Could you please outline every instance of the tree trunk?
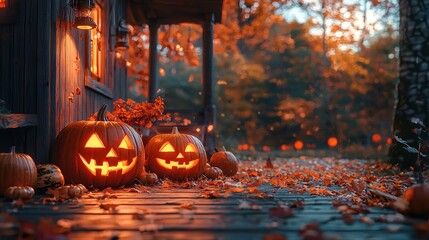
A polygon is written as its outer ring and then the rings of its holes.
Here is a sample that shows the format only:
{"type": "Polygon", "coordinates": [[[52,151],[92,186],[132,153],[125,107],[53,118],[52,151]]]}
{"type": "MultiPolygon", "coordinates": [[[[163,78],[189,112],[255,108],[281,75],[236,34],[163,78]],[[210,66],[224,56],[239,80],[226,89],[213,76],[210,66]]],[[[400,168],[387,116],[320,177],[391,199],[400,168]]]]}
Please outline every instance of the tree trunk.
{"type": "MultiPolygon", "coordinates": [[[[424,130],[429,126],[429,0],[400,0],[400,57],[399,55],[400,67],[399,82],[397,88],[397,101],[393,125],[393,135],[405,140],[409,146],[419,149],[419,131],[424,130]],[[426,127],[422,128],[417,122],[423,123],[426,127]]],[[[393,164],[397,164],[402,168],[407,168],[414,165],[418,154],[410,152],[405,149],[406,145],[399,142],[394,139],[388,153],[390,160],[393,164]]],[[[427,138],[427,134],[421,135],[420,136],[424,142],[427,138]]]]}

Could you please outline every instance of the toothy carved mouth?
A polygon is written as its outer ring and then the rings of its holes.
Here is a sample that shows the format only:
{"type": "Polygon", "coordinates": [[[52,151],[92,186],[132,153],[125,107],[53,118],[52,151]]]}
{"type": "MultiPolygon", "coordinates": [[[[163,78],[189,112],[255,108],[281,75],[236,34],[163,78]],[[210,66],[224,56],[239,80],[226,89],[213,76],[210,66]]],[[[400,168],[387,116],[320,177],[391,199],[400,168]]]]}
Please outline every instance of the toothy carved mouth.
{"type": "Polygon", "coordinates": [[[159,165],[160,165],[167,169],[171,169],[175,168],[182,169],[188,169],[192,168],[198,164],[199,160],[200,159],[190,160],[188,163],[184,162],[179,163],[178,161],[168,161],[163,159],[157,158],[156,159],[157,161],[159,165]]]}
{"type": "Polygon", "coordinates": [[[89,164],[86,159],[80,154],[79,155],[79,156],[81,160],[90,172],[95,176],[96,174],[96,170],[99,169],[101,170],[101,175],[104,176],[108,176],[110,172],[115,172],[119,170],[122,170],[122,174],[124,174],[130,171],[135,165],[137,161],[137,156],[133,158],[131,163],[129,165],[127,160],[119,161],[118,162],[116,166],[109,166],[109,163],[105,160],[102,165],[96,165],[96,160],[91,158],[89,164]]]}

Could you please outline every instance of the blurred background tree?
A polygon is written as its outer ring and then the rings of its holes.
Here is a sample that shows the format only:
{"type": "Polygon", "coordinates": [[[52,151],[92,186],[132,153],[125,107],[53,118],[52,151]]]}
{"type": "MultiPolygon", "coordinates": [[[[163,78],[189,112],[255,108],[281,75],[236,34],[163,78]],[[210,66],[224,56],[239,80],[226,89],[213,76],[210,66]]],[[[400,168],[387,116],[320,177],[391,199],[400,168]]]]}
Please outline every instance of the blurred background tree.
{"type": "MultiPolygon", "coordinates": [[[[395,85],[398,78],[398,6],[396,0],[354,0],[350,1],[330,0],[224,0],[222,23],[215,26],[214,43],[217,108],[217,133],[220,144],[235,148],[241,144],[254,145],[257,149],[265,145],[277,150],[282,145],[291,145],[297,140],[303,141],[307,147],[325,148],[327,139],[332,136],[338,139],[342,148],[355,144],[369,146],[375,144],[371,137],[376,133],[382,137],[376,144],[384,144],[389,141],[393,110],[395,85]]],[[[191,24],[162,26],[159,30],[160,89],[158,94],[165,97],[166,108],[187,108],[194,109],[201,106],[201,27],[191,24]]],[[[145,100],[148,76],[148,26],[131,26],[131,48],[121,56],[127,61],[129,68],[129,97],[138,100],[145,100]]]]}

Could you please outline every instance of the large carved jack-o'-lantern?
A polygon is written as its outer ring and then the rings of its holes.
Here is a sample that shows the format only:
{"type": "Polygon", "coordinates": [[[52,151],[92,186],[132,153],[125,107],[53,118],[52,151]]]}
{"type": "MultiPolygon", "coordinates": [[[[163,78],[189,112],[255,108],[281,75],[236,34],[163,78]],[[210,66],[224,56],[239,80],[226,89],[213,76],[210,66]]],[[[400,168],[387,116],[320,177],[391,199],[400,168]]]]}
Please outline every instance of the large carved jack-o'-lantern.
{"type": "Polygon", "coordinates": [[[156,135],[150,139],[146,147],[146,153],[148,169],[152,172],[157,174],[160,177],[167,177],[173,180],[185,180],[189,178],[198,178],[203,172],[208,159],[203,145],[199,139],[191,135],[183,134],[179,134],[177,127],[174,127],[171,134],[162,134],[156,135]]]}
{"type": "Polygon", "coordinates": [[[98,113],[96,121],[81,121],[70,124],[60,132],[55,141],[53,148],[52,160],[62,171],[67,183],[72,183],[76,184],[81,183],[87,186],[92,186],[101,188],[106,187],[114,187],[124,185],[129,183],[140,175],[144,170],[144,149],[142,141],[138,133],[130,126],[124,123],[108,121],[106,119],[105,112],[108,105],[104,105],[98,113]]]}

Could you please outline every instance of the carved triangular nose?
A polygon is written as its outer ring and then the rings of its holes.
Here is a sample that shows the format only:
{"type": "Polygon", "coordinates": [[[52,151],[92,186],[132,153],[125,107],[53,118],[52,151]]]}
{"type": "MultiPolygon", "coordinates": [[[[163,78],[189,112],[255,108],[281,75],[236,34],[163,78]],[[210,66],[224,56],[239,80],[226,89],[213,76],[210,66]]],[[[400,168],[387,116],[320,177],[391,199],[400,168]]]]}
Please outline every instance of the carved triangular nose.
{"type": "Polygon", "coordinates": [[[175,158],[183,158],[185,157],[181,154],[183,153],[179,153],[177,157],[175,158]]]}
{"type": "Polygon", "coordinates": [[[111,148],[111,149],[106,156],[107,157],[117,157],[117,153],[115,152],[113,148],[111,148]]]}

